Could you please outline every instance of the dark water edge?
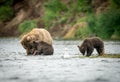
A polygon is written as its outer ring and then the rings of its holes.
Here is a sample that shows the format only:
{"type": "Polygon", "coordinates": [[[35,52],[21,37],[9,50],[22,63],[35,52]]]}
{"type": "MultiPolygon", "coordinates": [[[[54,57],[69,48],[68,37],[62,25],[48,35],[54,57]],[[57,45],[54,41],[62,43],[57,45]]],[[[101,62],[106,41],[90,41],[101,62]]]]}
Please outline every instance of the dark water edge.
{"type": "MultiPolygon", "coordinates": [[[[39,56],[41,55],[33,56],[26,56],[26,52],[25,51],[22,47],[19,42],[20,39],[16,38],[0,38],[0,82],[23,82],[21,81],[28,82],[119,82],[120,72],[120,58],[107,58],[97,57],[91,58],[94,56],[96,56],[96,52],[95,50],[92,57],[84,57],[83,57],[79,51],[77,47],[77,45],[81,43],[83,41],[58,41],[54,40],[54,44],[53,45],[55,50],[54,55],[50,56],[39,56]],[[67,53],[70,55],[65,56],[64,54],[65,48],[67,48],[67,53]]],[[[105,41],[105,50],[106,54],[120,54],[120,42],[118,41],[105,41]]]]}

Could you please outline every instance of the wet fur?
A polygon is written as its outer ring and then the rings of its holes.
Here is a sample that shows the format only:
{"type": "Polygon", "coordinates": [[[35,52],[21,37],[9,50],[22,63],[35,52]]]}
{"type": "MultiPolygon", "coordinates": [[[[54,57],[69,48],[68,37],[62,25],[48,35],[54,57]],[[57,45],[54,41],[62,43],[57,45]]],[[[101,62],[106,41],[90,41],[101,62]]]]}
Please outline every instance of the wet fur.
{"type": "Polygon", "coordinates": [[[35,46],[35,48],[37,51],[38,52],[34,55],[39,54],[48,55],[52,55],[54,51],[53,46],[46,43],[42,41],[40,42],[34,42],[35,46]]]}
{"type": "Polygon", "coordinates": [[[104,45],[103,41],[99,38],[98,37],[94,37],[92,38],[86,38],[81,45],[82,46],[78,46],[79,49],[82,54],[85,55],[85,52],[87,52],[87,55],[85,56],[91,56],[91,55],[93,52],[94,48],[95,48],[100,56],[104,55],[104,45]]]}
{"type": "Polygon", "coordinates": [[[36,28],[33,29],[33,30],[26,34],[22,37],[20,43],[21,41],[21,43],[24,48],[25,49],[26,49],[27,56],[28,55],[32,55],[33,54],[35,50],[34,47],[35,47],[33,42],[36,41],[42,41],[50,45],[52,45],[52,38],[50,34],[47,30],[40,28],[42,29],[36,28]]]}

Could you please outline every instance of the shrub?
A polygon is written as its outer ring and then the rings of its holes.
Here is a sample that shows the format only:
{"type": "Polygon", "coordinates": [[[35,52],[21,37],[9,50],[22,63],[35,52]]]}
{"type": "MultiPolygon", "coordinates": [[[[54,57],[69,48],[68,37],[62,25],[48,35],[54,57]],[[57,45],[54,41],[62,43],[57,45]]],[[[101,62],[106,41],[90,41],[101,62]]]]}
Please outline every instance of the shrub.
{"type": "Polygon", "coordinates": [[[77,0],[77,4],[75,4],[76,6],[75,7],[77,11],[82,12],[89,12],[87,13],[92,12],[92,5],[91,7],[92,0],[77,0]]]}
{"type": "Polygon", "coordinates": [[[70,0],[66,2],[68,3],[64,3],[64,1],[58,0],[49,0],[47,3],[46,2],[44,7],[45,9],[43,18],[45,22],[46,26],[47,29],[55,24],[60,24],[64,22],[65,25],[65,23],[70,24],[74,24],[77,20],[77,19],[79,16],[81,12],[90,12],[92,11],[91,0],[70,0]]]}
{"type": "Polygon", "coordinates": [[[19,25],[19,31],[22,33],[28,32],[29,31],[36,27],[37,27],[37,22],[33,20],[27,20],[23,22],[19,25]]]}
{"type": "Polygon", "coordinates": [[[99,16],[98,14],[96,18],[95,15],[90,15],[92,16],[88,17],[87,21],[90,29],[92,33],[96,33],[94,34],[104,39],[110,39],[113,34],[118,35],[116,36],[120,36],[120,23],[119,25],[120,21],[120,10],[116,9],[112,10],[110,10],[100,14],[99,16]]]}
{"type": "Polygon", "coordinates": [[[14,15],[13,10],[11,6],[13,2],[13,0],[4,0],[0,1],[3,3],[0,5],[0,20],[3,21],[10,20],[13,16],[14,15]]]}
{"type": "Polygon", "coordinates": [[[89,14],[86,18],[88,18],[86,20],[88,24],[90,30],[94,35],[96,32],[96,19],[95,14],[91,13],[93,14],[89,14]]]}
{"type": "Polygon", "coordinates": [[[90,29],[87,27],[83,27],[85,28],[78,28],[78,29],[75,34],[75,37],[78,39],[82,38],[83,39],[90,36],[91,34],[90,29]]]}
{"type": "Polygon", "coordinates": [[[97,30],[96,28],[97,34],[97,35],[103,38],[109,39],[115,32],[116,34],[120,35],[120,28],[119,30],[120,26],[120,23],[119,25],[120,21],[120,11],[118,10],[111,10],[109,11],[102,14],[100,14],[102,15],[98,17],[97,26],[96,24],[97,30]]]}
{"type": "Polygon", "coordinates": [[[120,0],[110,0],[111,9],[112,8],[120,8],[120,0]]]}
{"type": "Polygon", "coordinates": [[[66,5],[59,0],[51,0],[47,2],[44,7],[45,7],[45,12],[43,18],[45,22],[47,30],[53,23],[56,23],[54,22],[59,20],[59,17],[61,20],[60,15],[61,17],[61,13],[67,10],[66,5]]]}
{"type": "Polygon", "coordinates": [[[13,18],[13,11],[11,7],[9,6],[1,6],[0,9],[0,20],[4,21],[9,20],[12,16],[13,18]]]}

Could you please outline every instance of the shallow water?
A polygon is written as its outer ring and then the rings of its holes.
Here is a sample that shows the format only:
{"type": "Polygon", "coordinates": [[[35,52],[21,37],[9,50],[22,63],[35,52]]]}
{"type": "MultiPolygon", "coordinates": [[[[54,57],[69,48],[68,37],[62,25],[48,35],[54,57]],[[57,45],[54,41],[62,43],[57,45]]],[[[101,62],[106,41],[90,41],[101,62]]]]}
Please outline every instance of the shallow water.
{"type": "MultiPolygon", "coordinates": [[[[77,47],[78,44],[81,44],[81,41],[54,41],[54,55],[50,56],[39,56],[41,55],[35,56],[26,56],[26,52],[25,51],[20,44],[18,38],[0,38],[0,82],[23,82],[21,81],[28,82],[119,82],[120,72],[120,59],[118,58],[78,58],[79,55],[82,56],[77,47]],[[64,49],[67,48],[67,53],[70,55],[68,56],[64,56],[64,49]]],[[[109,42],[105,42],[105,52],[108,54],[120,54],[120,42],[107,41],[109,42]]],[[[97,54],[95,50],[93,54],[94,55],[96,55],[97,54]]]]}

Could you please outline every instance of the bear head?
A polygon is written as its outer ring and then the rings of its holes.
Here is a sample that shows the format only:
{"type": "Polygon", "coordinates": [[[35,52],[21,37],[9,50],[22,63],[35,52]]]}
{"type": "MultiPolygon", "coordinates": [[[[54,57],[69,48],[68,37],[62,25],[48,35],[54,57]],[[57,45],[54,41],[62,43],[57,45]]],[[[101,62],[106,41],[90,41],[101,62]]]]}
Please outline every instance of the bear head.
{"type": "Polygon", "coordinates": [[[83,46],[79,46],[78,44],[77,48],[78,47],[80,52],[84,55],[85,55],[85,47],[83,46]]]}
{"type": "Polygon", "coordinates": [[[35,51],[35,49],[36,45],[35,47],[34,43],[36,40],[35,36],[33,35],[28,36],[30,35],[24,35],[22,40],[20,41],[22,45],[24,48],[25,49],[26,49],[27,56],[28,55],[32,55],[35,51]]]}

